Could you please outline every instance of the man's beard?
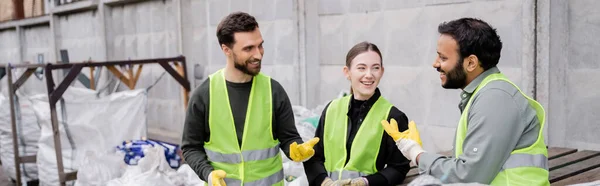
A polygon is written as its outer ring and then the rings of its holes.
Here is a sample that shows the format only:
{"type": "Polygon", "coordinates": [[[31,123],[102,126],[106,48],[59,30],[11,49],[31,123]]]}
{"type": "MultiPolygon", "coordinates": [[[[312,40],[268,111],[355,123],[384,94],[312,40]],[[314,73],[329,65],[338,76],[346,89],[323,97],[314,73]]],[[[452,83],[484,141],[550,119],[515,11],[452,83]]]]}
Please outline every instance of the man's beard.
{"type": "Polygon", "coordinates": [[[448,89],[457,89],[465,87],[466,81],[466,73],[463,68],[463,64],[461,58],[457,61],[457,64],[453,69],[448,72],[443,71],[441,68],[437,68],[437,71],[445,73],[446,79],[446,83],[442,84],[442,87],[448,89]]]}
{"type": "Polygon", "coordinates": [[[260,72],[261,66],[261,60],[256,60],[258,59],[251,58],[243,62],[239,62],[235,53],[233,53],[234,63],[234,67],[239,70],[246,74],[253,76],[255,76],[260,72]],[[258,69],[254,70],[253,68],[252,70],[247,66],[251,63],[256,61],[258,61],[258,69]]]}

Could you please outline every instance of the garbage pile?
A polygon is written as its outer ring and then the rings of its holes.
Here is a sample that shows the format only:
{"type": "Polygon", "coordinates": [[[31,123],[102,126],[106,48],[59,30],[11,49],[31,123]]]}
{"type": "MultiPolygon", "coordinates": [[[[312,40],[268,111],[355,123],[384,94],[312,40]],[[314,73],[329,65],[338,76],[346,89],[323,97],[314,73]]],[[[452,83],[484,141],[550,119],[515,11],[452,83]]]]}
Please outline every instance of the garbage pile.
{"type": "Polygon", "coordinates": [[[178,147],[165,143],[149,140],[124,141],[122,145],[118,146],[114,151],[99,155],[92,152],[87,152],[81,163],[77,176],[78,178],[75,183],[76,186],[141,186],[151,185],[176,186],[202,186],[205,184],[187,164],[180,165],[172,162],[181,158],[176,152],[178,147]]]}
{"type": "Polygon", "coordinates": [[[119,146],[117,148],[119,151],[124,153],[124,162],[129,165],[137,165],[140,159],[145,156],[145,150],[151,147],[163,147],[166,160],[171,168],[179,168],[181,163],[182,159],[178,152],[180,147],[178,145],[146,139],[142,138],[141,140],[125,141],[119,146]]]}

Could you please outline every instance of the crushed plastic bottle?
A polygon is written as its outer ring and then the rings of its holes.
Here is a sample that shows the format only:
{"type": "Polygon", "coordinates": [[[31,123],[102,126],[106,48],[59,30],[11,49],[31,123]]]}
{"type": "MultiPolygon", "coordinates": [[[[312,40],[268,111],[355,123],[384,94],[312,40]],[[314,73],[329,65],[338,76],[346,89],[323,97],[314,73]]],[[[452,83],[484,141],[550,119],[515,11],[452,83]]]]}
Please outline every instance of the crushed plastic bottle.
{"type": "Polygon", "coordinates": [[[119,151],[124,152],[125,156],[124,157],[124,162],[129,165],[137,165],[139,160],[144,156],[145,149],[152,147],[163,147],[166,159],[169,164],[170,168],[178,168],[181,164],[181,156],[177,153],[180,146],[176,145],[142,138],[141,140],[129,140],[125,141],[120,145],[115,148],[119,151]]]}

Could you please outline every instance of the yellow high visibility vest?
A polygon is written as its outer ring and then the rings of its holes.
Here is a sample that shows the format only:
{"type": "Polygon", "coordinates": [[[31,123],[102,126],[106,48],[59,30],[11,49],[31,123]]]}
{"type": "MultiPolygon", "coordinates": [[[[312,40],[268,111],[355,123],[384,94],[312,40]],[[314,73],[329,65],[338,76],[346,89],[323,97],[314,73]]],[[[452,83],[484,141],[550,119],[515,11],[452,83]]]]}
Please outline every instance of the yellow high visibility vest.
{"type": "Polygon", "coordinates": [[[283,186],[283,173],[282,160],[279,151],[279,141],[274,138],[272,132],[272,114],[273,110],[272,105],[271,78],[260,73],[253,78],[252,85],[244,127],[242,145],[238,145],[237,135],[224,76],[223,69],[209,76],[210,80],[209,126],[211,135],[209,141],[204,144],[205,149],[208,159],[215,170],[224,170],[227,174],[225,181],[228,186],[244,185],[245,186],[257,186],[274,185],[283,186]]]}
{"type": "Polygon", "coordinates": [[[492,182],[491,185],[517,185],[530,186],[549,185],[548,154],[543,135],[543,131],[545,119],[545,112],[541,104],[524,94],[517,86],[500,73],[495,73],[486,77],[475,90],[472,97],[469,100],[461,116],[456,133],[455,150],[455,157],[457,157],[463,153],[463,143],[466,136],[468,124],[467,118],[469,109],[473,100],[473,99],[480,89],[492,81],[506,81],[512,85],[528,100],[530,105],[536,110],[536,114],[538,118],[540,126],[538,137],[535,143],[528,147],[520,149],[514,149],[509,157],[502,167],[502,169],[492,182]]]}
{"type": "Polygon", "coordinates": [[[347,114],[351,95],[331,101],[328,107],[325,118],[324,135],[323,134],[324,142],[325,167],[331,179],[336,180],[354,178],[373,174],[377,172],[376,162],[384,130],[380,123],[383,120],[387,120],[390,110],[394,106],[381,96],[378,99],[369,111],[357,132],[352,144],[350,154],[350,159],[345,166],[347,152],[346,148],[348,119],[347,114]]]}

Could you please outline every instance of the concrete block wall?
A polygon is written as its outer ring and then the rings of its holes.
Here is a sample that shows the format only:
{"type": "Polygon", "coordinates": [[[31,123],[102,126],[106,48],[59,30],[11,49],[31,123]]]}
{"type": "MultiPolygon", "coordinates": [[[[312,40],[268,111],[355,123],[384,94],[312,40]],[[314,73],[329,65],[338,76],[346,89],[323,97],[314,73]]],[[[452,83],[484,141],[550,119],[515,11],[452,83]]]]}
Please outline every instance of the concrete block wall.
{"type": "MultiPolygon", "coordinates": [[[[148,1],[139,3],[108,7],[106,9],[106,22],[107,56],[109,60],[140,59],[173,57],[179,55],[178,46],[178,33],[176,5],[173,1],[148,1]]],[[[148,126],[157,129],[174,133],[179,133],[183,128],[184,112],[182,90],[180,84],[176,81],[158,64],[143,65],[142,73],[138,82],[135,88],[146,88],[158,81],[148,92],[148,126]]],[[[125,89],[124,85],[121,89],[125,89]]]]}
{"type": "Polygon", "coordinates": [[[100,16],[96,12],[90,11],[75,13],[66,15],[56,16],[55,21],[56,25],[55,28],[56,46],[58,50],[68,50],[69,56],[69,60],[72,62],[80,62],[86,60],[96,60],[103,59],[105,55],[102,46],[104,42],[102,29],[103,23],[100,22],[100,16]]]}
{"type": "Polygon", "coordinates": [[[600,32],[600,12],[596,7],[600,7],[600,2],[596,1],[584,0],[586,1],[569,1],[569,18],[568,50],[563,51],[569,56],[568,65],[565,73],[567,93],[566,99],[575,98],[571,101],[566,102],[568,106],[561,108],[565,109],[568,117],[567,126],[570,130],[564,130],[567,144],[573,144],[582,148],[600,150],[600,140],[597,134],[600,133],[600,127],[597,122],[600,121],[600,115],[589,113],[600,110],[600,82],[597,77],[600,72],[600,63],[597,59],[600,55],[597,51],[600,49],[600,39],[596,34],[600,32]]]}
{"type": "Polygon", "coordinates": [[[540,83],[545,85],[541,91],[548,103],[548,118],[550,145],[600,150],[600,141],[596,134],[600,133],[600,127],[598,123],[600,116],[596,113],[600,106],[600,84],[596,75],[600,72],[600,62],[596,59],[600,56],[597,52],[600,47],[600,39],[595,36],[600,30],[600,11],[594,8],[600,6],[600,2],[589,0],[573,1],[551,1],[549,6],[545,5],[545,12],[541,15],[548,15],[549,19],[543,19],[549,26],[543,34],[545,53],[548,57],[543,62],[549,63],[549,68],[541,68],[540,83]]]}
{"type": "Polygon", "coordinates": [[[17,63],[20,61],[19,56],[20,56],[19,51],[19,45],[18,32],[14,29],[6,29],[8,30],[4,30],[0,31],[0,63],[6,64],[7,63],[17,63]]]}
{"type": "MultiPolygon", "coordinates": [[[[50,47],[52,42],[50,28],[48,24],[44,24],[36,26],[28,27],[24,27],[22,35],[23,53],[23,60],[31,63],[32,64],[36,64],[38,61],[38,54],[42,54],[44,62],[48,61],[51,58],[52,48],[50,47]]],[[[31,77],[19,90],[28,95],[41,94],[47,94],[46,83],[44,79],[39,79],[35,77],[31,77]]]]}

